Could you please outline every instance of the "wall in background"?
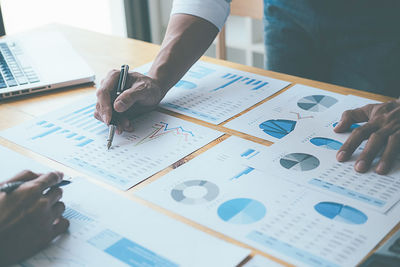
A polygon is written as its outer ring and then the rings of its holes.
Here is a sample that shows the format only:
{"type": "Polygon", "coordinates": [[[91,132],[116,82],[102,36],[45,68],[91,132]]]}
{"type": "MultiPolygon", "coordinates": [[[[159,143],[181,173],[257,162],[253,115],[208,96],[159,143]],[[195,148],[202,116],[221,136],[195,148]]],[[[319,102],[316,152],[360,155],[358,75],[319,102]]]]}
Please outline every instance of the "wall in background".
{"type": "MultiPolygon", "coordinates": [[[[263,27],[261,21],[249,18],[230,16],[227,22],[226,42],[227,44],[227,60],[247,65],[263,68],[264,66],[264,56],[265,56],[263,40],[263,27]]],[[[152,40],[154,43],[161,44],[168,22],[173,0],[149,0],[149,5],[150,19],[152,35],[152,40]]],[[[208,56],[215,57],[215,41],[214,44],[207,50],[206,55],[208,56]]]]}
{"type": "Polygon", "coordinates": [[[1,0],[2,11],[7,34],[11,34],[19,32],[46,24],[51,23],[61,23],[103,33],[121,36],[126,36],[126,31],[125,16],[123,4],[123,0],[1,0]]]}

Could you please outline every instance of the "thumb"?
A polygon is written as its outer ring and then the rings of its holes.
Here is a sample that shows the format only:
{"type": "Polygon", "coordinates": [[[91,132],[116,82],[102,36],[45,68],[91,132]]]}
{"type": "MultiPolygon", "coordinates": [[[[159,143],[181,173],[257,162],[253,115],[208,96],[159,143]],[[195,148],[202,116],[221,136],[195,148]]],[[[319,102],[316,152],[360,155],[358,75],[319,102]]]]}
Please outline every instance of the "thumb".
{"type": "Polygon", "coordinates": [[[130,108],[137,102],[145,99],[145,94],[144,90],[135,90],[135,88],[132,88],[125,91],[120,95],[117,98],[114,103],[114,108],[116,111],[121,113],[126,111],[130,108]]]}

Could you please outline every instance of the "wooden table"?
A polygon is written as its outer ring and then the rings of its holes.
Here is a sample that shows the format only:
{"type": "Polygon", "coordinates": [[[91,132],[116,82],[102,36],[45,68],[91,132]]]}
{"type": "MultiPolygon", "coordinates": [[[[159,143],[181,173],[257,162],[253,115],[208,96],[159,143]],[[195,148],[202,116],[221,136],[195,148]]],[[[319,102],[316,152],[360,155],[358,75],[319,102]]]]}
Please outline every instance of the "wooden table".
{"type": "MultiPolygon", "coordinates": [[[[76,51],[86,60],[96,73],[96,84],[98,84],[108,71],[114,68],[118,69],[123,64],[129,64],[132,69],[153,60],[159,50],[159,46],[137,40],[115,37],[61,25],[52,24],[35,30],[40,31],[52,29],[59,31],[66,36],[76,51]]],[[[31,158],[40,163],[50,167],[64,172],[68,175],[85,177],[91,181],[119,194],[122,194],[131,199],[176,219],[184,222],[207,233],[243,247],[251,248],[254,254],[261,254],[282,264],[286,263],[265,253],[254,249],[244,244],[189,220],[181,216],[174,214],[151,203],[134,196],[132,192],[150,183],[180,165],[232,135],[234,135],[270,146],[270,142],[225,128],[204,122],[160,108],[161,111],[189,121],[227,133],[222,137],[176,163],[129,190],[125,192],[118,190],[111,186],[49,159],[16,145],[0,137],[0,144],[31,158]]],[[[71,88],[52,91],[6,100],[0,103],[0,131],[5,129],[30,120],[36,117],[73,102],[85,96],[94,94],[95,86],[80,86],[71,88]]],[[[297,83],[303,84],[342,94],[351,94],[381,101],[386,101],[392,98],[383,96],[301,78],[220,60],[204,57],[202,60],[241,70],[292,82],[290,87],[297,83]]],[[[282,91],[250,108],[251,109],[267,101],[282,92],[282,91]]],[[[399,223],[386,238],[390,236],[394,231],[400,228],[399,223]]]]}

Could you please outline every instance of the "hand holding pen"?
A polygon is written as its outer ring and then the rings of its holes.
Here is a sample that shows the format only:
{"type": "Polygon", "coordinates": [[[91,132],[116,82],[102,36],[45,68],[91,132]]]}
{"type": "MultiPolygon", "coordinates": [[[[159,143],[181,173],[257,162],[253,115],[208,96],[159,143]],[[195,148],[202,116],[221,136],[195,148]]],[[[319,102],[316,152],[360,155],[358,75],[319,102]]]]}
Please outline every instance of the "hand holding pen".
{"type": "Polygon", "coordinates": [[[62,197],[62,191],[59,187],[63,177],[63,173],[55,172],[40,175],[29,171],[25,171],[18,174],[4,183],[0,183],[0,225],[0,266],[7,266],[13,263],[18,262],[31,256],[41,249],[45,247],[55,238],[67,230],[69,223],[63,216],[65,209],[64,203],[60,201],[62,197]]]}
{"type": "Polygon", "coordinates": [[[111,97],[112,115],[109,127],[109,132],[107,142],[107,149],[109,150],[112,145],[115,133],[115,130],[117,126],[118,118],[118,114],[113,107],[115,101],[118,97],[125,89],[126,85],[126,81],[129,69],[129,65],[123,65],[121,68],[117,86],[115,91],[111,92],[111,97]]]}
{"type": "MultiPolygon", "coordinates": [[[[110,126],[114,111],[117,111],[118,118],[115,123],[116,128],[115,131],[120,132],[131,132],[134,130],[133,119],[141,114],[149,112],[157,108],[158,105],[167,92],[168,85],[164,87],[160,87],[161,83],[156,79],[150,76],[150,70],[147,76],[138,72],[131,71],[127,73],[126,84],[123,92],[114,100],[117,85],[120,79],[121,74],[120,70],[111,70],[102,81],[96,92],[97,99],[96,108],[94,114],[95,118],[110,126]]],[[[111,130],[109,139],[111,139],[112,132],[111,130]]]]}

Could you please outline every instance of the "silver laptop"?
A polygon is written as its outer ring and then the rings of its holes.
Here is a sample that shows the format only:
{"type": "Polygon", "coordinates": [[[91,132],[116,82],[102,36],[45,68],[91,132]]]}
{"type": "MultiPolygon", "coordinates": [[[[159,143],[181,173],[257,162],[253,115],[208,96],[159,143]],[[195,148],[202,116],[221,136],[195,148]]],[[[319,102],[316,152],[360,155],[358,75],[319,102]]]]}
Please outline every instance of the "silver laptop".
{"type": "Polygon", "coordinates": [[[27,33],[5,37],[0,39],[0,100],[23,95],[86,83],[93,82],[95,78],[94,72],[87,64],[77,53],[60,33],[53,31],[43,31],[45,32],[27,33]]]}

